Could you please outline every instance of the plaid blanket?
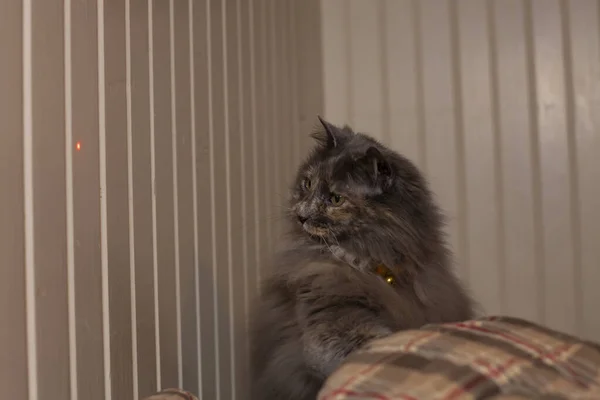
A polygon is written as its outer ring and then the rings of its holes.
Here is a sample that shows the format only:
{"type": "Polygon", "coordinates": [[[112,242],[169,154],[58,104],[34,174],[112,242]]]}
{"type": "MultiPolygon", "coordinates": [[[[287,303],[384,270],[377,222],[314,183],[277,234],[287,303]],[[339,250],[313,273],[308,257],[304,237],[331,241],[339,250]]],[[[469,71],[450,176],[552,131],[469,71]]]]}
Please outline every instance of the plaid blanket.
{"type": "Polygon", "coordinates": [[[188,392],[178,389],[170,388],[172,389],[166,389],[154,395],[145,398],[144,400],[198,400],[198,398],[192,394],[188,392]]]}
{"type": "Polygon", "coordinates": [[[375,341],[348,357],[347,361],[327,380],[319,395],[318,400],[361,399],[376,399],[380,400],[453,399],[600,399],[600,346],[523,320],[505,317],[489,317],[460,323],[425,326],[419,330],[399,332],[389,337],[375,341]]]}

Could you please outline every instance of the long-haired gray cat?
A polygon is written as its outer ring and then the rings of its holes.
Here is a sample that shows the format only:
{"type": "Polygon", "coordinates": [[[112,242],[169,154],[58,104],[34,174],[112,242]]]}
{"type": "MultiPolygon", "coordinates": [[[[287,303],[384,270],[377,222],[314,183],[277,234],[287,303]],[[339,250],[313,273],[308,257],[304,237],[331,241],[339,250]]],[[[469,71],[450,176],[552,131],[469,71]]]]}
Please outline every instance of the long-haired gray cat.
{"type": "Polygon", "coordinates": [[[428,323],[460,321],[472,317],[472,302],[451,271],[452,260],[442,232],[443,219],[424,178],[413,163],[364,134],[354,132],[348,127],[337,127],[319,118],[323,128],[313,135],[319,144],[299,169],[290,200],[289,215],[293,226],[290,244],[277,257],[272,273],[263,284],[261,295],[252,319],[252,400],[314,400],[325,379],[348,354],[368,341],[402,329],[416,328],[428,323]]]}

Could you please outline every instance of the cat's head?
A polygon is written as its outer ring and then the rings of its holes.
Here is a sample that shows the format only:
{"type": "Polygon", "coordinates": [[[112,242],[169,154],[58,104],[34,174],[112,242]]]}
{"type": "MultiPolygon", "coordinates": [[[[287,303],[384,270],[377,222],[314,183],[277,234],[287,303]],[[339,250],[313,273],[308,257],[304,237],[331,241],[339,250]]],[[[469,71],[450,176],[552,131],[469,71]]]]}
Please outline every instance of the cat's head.
{"type": "Polygon", "coordinates": [[[417,261],[427,253],[426,245],[441,243],[441,216],[433,201],[425,180],[413,163],[365,134],[355,133],[349,126],[339,127],[319,118],[321,127],[312,135],[318,143],[307,160],[300,167],[292,190],[290,212],[295,234],[326,246],[339,246],[357,255],[385,258],[398,257],[389,253],[400,253],[417,261]]]}

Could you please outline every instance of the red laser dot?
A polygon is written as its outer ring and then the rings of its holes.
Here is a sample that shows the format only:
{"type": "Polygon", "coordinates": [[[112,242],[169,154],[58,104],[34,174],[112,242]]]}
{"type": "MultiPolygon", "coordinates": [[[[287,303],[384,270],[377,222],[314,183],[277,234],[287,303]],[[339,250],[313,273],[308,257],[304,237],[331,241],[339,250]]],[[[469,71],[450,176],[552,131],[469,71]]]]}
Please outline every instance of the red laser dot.
{"type": "Polygon", "coordinates": [[[77,151],[81,150],[81,143],[78,141],[76,144],[76,149],[77,151]]]}

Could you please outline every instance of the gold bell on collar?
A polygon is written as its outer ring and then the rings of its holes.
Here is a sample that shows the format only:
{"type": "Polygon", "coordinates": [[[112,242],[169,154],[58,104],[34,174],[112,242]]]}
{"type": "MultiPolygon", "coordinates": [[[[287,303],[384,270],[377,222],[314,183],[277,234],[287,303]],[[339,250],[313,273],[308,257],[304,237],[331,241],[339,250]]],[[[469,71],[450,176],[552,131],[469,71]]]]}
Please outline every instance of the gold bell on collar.
{"type": "Polygon", "coordinates": [[[379,276],[387,283],[393,286],[396,282],[395,276],[392,273],[389,268],[388,268],[383,264],[378,264],[374,269],[374,273],[379,276]]]}

